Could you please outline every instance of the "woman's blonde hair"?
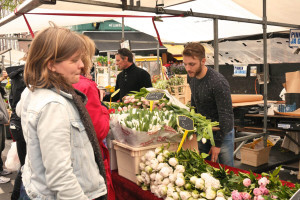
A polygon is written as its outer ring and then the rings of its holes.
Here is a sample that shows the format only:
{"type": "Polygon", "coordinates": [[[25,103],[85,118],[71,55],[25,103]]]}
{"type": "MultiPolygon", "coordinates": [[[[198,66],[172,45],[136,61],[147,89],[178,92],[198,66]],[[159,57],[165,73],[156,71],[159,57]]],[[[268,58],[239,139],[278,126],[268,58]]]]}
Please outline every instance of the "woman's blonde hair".
{"type": "Polygon", "coordinates": [[[85,76],[90,74],[90,71],[92,67],[93,63],[92,64],[92,59],[95,54],[95,45],[94,41],[87,36],[82,34],[81,36],[85,42],[86,47],[86,51],[83,56],[82,59],[83,65],[84,63],[84,68],[82,68],[81,73],[85,76]]]}
{"type": "Polygon", "coordinates": [[[59,63],[68,59],[76,53],[83,55],[82,53],[85,52],[86,46],[84,40],[77,33],[73,32],[68,29],[60,27],[53,25],[53,27],[46,28],[38,33],[32,42],[27,56],[26,63],[24,71],[24,82],[32,91],[36,88],[49,88],[54,87],[58,90],[63,89],[68,90],[72,88],[72,85],[66,81],[64,77],[56,72],[51,71],[48,67],[48,63],[50,62],[54,64],[59,63]]]}

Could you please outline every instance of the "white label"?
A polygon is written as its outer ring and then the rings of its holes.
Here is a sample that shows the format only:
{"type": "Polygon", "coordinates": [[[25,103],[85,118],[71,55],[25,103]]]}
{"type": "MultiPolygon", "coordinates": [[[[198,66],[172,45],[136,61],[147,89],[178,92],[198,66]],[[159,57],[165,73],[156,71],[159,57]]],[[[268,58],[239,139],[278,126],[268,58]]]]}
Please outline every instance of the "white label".
{"type": "Polygon", "coordinates": [[[300,29],[290,29],[290,39],[289,43],[290,47],[299,47],[300,45],[300,29]]]}
{"type": "Polygon", "coordinates": [[[287,129],[289,129],[291,127],[290,124],[278,124],[278,128],[287,129]]]}

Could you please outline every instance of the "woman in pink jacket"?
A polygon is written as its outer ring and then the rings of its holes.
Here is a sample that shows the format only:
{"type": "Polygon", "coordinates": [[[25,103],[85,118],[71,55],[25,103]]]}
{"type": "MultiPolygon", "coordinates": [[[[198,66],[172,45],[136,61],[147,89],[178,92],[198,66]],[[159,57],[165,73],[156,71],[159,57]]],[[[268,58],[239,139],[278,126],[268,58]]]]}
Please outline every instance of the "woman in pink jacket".
{"type": "Polygon", "coordinates": [[[95,43],[88,37],[84,35],[81,35],[85,41],[89,52],[87,52],[85,57],[82,60],[84,64],[84,68],[82,70],[82,74],[78,83],[72,85],[74,88],[80,91],[86,95],[88,99],[86,106],[86,108],[92,120],[97,136],[99,143],[100,148],[102,152],[104,162],[104,166],[106,171],[106,175],[108,194],[108,200],[115,200],[115,194],[112,182],[111,175],[109,156],[109,152],[107,148],[104,144],[103,141],[106,137],[108,133],[109,129],[109,114],[107,108],[101,104],[100,93],[96,83],[87,77],[90,77],[90,70],[92,66],[92,57],[95,52],[95,43]]]}

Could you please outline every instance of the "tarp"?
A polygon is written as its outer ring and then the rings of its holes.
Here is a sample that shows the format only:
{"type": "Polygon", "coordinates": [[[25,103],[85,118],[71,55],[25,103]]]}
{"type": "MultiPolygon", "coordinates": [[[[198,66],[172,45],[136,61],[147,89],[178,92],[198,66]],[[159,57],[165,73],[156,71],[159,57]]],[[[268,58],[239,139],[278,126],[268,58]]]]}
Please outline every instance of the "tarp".
{"type": "MultiPolygon", "coordinates": [[[[162,22],[156,22],[157,28],[162,40],[181,43],[192,41],[207,41],[213,39],[213,20],[211,19],[194,17],[177,17],[175,18],[164,18],[162,22]]],[[[248,11],[231,0],[197,0],[186,3],[168,7],[168,9],[181,10],[184,12],[191,9],[195,12],[207,13],[254,19],[261,19],[257,16],[248,11]]],[[[107,7],[105,12],[96,6],[92,6],[83,4],[69,3],[57,1],[57,5],[43,5],[39,8],[33,10],[30,12],[39,13],[43,12],[66,13],[84,13],[89,14],[93,13],[104,14],[129,14],[153,16],[153,13],[144,13],[125,11],[121,11],[113,12],[119,9],[107,7]],[[96,12],[97,8],[101,10],[96,12]]],[[[52,21],[60,26],[69,26],[79,24],[89,23],[104,20],[109,18],[97,17],[77,17],[38,15],[26,15],[30,25],[34,31],[39,30],[45,27],[48,27],[48,21],[52,21]]],[[[262,33],[262,25],[219,20],[219,38],[224,38],[242,35],[249,35],[262,33]]],[[[129,26],[135,29],[153,36],[157,36],[153,26],[151,18],[125,18],[125,25],[129,26]]],[[[20,17],[5,25],[0,27],[0,34],[16,33],[21,32],[28,32],[28,29],[22,17],[20,17]]],[[[272,32],[286,30],[285,28],[268,26],[268,32],[272,32]]],[[[147,2],[152,4],[157,1],[141,1],[141,6],[148,6],[147,2]]],[[[122,18],[113,18],[120,22],[122,18]]],[[[119,2],[121,1],[114,0],[106,2],[119,2]]],[[[176,1],[164,1],[166,6],[166,3],[176,1]]],[[[186,2],[177,0],[176,2],[186,2]]],[[[149,7],[155,7],[153,5],[149,7]]]]}
{"type": "MultiPolygon", "coordinates": [[[[156,22],[156,25],[162,40],[166,41],[182,43],[193,41],[209,41],[214,39],[213,19],[193,17],[186,17],[184,18],[163,18],[163,22],[156,22]]],[[[170,7],[167,7],[171,10],[179,10],[186,11],[191,9],[194,12],[223,15],[228,16],[245,18],[261,20],[261,18],[253,14],[247,10],[233,2],[232,0],[198,0],[170,7]]],[[[219,23],[218,29],[219,33],[218,35],[220,39],[225,38],[244,35],[260,34],[263,32],[262,25],[256,24],[244,23],[231,21],[219,20],[218,25],[219,23]]],[[[156,35],[155,31],[151,25],[152,21],[149,19],[137,19],[125,18],[125,25],[154,36],[156,35]]],[[[274,32],[288,30],[282,27],[268,26],[267,32],[274,32]]],[[[121,22],[120,18],[115,20],[121,22]]]]}
{"type": "MultiPolygon", "coordinates": [[[[298,0],[285,0],[287,1],[279,0],[268,0],[266,1],[267,9],[267,19],[268,21],[285,23],[296,24],[300,24],[299,11],[300,5],[300,1],[298,0]]],[[[253,0],[249,1],[241,0],[232,0],[236,3],[254,14],[259,17],[262,18],[263,12],[263,1],[261,0],[253,0]]]]}

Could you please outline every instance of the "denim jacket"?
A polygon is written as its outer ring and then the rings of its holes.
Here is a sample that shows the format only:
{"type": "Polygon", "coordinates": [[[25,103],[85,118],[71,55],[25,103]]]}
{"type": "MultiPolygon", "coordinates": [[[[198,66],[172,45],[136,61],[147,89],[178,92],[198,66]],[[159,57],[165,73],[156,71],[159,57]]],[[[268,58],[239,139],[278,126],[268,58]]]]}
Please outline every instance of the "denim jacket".
{"type": "Polygon", "coordinates": [[[98,167],[95,161],[94,153],[92,147],[80,118],[79,114],[72,100],[72,95],[61,91],[58,94],[55,89],[35,89],[33,93],[27,88],[23,91],[20,102],[17,105],[16,111],[21,120],[22,127],[27,146],[27,154],[23,170],[22,178],[26,192],[31,199],[56,200],[62,200],[66,199],[71,200],[84,200],[97,198],[107,193],[106,185],[102,176],[100,175],[98,167]]]}

